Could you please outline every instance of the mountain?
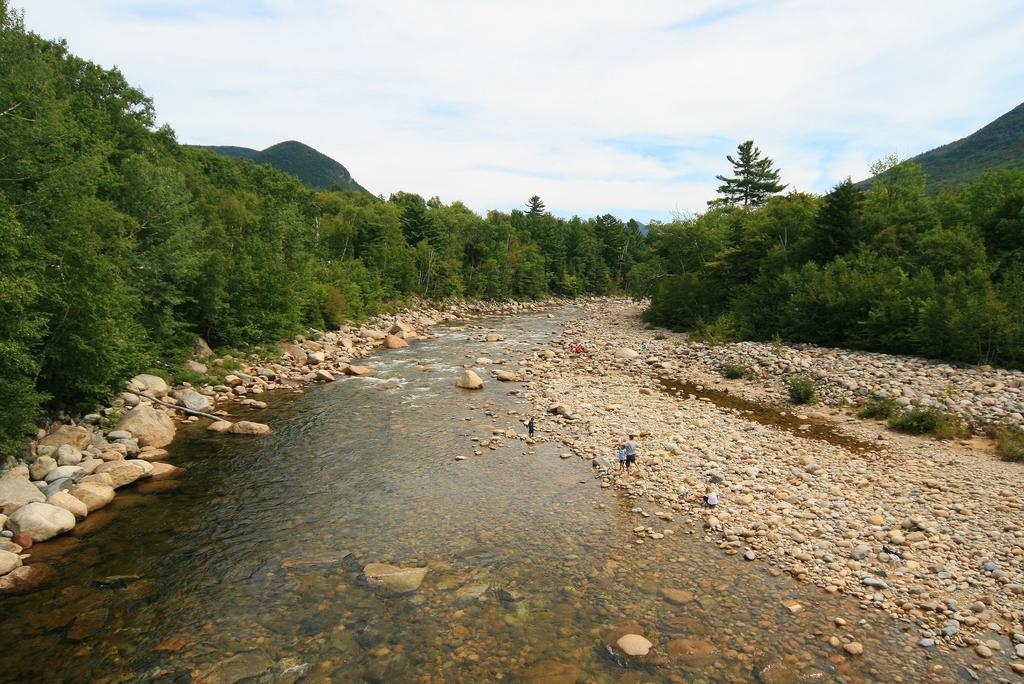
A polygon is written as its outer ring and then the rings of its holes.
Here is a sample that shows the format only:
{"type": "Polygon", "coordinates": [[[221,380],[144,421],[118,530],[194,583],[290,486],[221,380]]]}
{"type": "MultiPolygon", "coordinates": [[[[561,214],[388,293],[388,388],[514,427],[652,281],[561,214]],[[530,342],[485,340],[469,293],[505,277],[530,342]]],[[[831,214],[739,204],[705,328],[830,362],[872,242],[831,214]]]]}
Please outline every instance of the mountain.
{"type": "Polygon", "coordinates": [[[919,163],[928,175],[927,191],[933,194],[943,188],[968,182],[988,170],[1008,168],[1024,169],[1024,102],[969,136],[915,156],[910,160],[919,163]]]}
{"type": "Polygon", "coordinates": [[[309,146],[297,141],[284,141],[261,151],[243,147],[231,146],[204,146],[222,155],[249,159],[257,163],[267,163],[281,171],[297,176],[306,185],[317,190],[329,190],[337,188],[365,192],[369,192],[356,182],[346,168],[340,163],[309,146]]]}

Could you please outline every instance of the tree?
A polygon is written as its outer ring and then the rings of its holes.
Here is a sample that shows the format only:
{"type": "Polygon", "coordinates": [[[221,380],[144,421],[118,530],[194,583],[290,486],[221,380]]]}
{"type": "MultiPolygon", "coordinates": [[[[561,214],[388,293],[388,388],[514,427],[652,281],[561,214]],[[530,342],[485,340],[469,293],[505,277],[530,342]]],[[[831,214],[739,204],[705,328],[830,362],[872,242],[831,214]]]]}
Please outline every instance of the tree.
{"type": "Polygon", "coordinates": [[[715,177],[724,183],[717,190],[722,197],[709,201],[709,206],[732,206],[755,207],[763,205],[769,196],[780,192],[788,186],[780,183],[780,171],[773,168],[773,160],[767,157],[761,157],[761,152],[754,144],[751,139],[737,146],[738,158],[729,155],[725,156],[733,166],[735,176],[731,178],[720,175],[715,177]]]}
{"type": "Polygon", "coordinates": [[[538,195],[535,195],[530,197],[527,203],[528,210],[527,215],[530,216],[539,216],[545,213],[546,206],[538,195]]]}

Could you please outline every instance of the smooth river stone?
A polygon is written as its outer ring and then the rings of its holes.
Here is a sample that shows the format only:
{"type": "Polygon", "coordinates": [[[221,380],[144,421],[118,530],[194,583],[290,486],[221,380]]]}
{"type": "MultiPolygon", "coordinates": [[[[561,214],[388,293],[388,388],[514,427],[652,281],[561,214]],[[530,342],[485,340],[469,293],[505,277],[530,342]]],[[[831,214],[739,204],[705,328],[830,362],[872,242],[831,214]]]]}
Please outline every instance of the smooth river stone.
{"type": "Polygon", "coordinates": [[[364,575],[368,583],[375,586],[382,586],[395,593],[408,593],[417,590],[423,581],[428,569],[424,567],[405,568],[379,563],[370,563],[363,568],[364,575]]]}
{"type": "Polygon", "coordinates": [[[64,509],[47,503],[33,502],[21,507],[10,516],[7,527],[17,534],[26,534],[36,543],[50,539],[73,529],[76,523],[75,515],[64,509]]]}

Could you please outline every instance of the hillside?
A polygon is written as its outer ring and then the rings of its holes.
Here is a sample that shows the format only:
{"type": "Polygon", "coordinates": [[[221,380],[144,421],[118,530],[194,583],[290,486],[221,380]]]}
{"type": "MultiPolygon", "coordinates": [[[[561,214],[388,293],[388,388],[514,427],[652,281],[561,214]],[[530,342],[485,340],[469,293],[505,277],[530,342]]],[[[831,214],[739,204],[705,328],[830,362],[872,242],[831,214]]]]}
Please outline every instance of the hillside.
{"type": "Polygon", "coordinates": [[[353,179],[350,173],[342,164],[307,145],[296,141],[284,141],[261,151],[243,147],[231,146],[207,146],[207,148],[223,155],[250,159],[257,163],[266,163],[284,172],[297,176],[303,183],[317,190],[328,190],[336,188],[365,192],[369,192],[353,179]]]}
{"type": "Polygon", "coordinates": [[[927,191],[932,195],[945,187],[966,183],[988,170],[1008,168],[1024,169],[1024,102],[971,135],[915,156],[910,160],[920,164],[928,175],[927,191]]]}

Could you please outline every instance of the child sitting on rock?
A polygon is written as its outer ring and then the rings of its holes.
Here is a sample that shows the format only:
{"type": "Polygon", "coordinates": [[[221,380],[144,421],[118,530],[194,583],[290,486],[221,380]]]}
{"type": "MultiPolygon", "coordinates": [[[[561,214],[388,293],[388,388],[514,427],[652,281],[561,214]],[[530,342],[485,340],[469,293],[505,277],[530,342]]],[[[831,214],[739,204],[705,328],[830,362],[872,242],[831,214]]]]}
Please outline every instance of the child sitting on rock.
{"type": "Polygon", "coordinates": [[[709,507],[716,507],[719,501],[719,494],[715,491],[713,486],[709,484],[706,488],[703,498],[705,505],[709,507]]]}

